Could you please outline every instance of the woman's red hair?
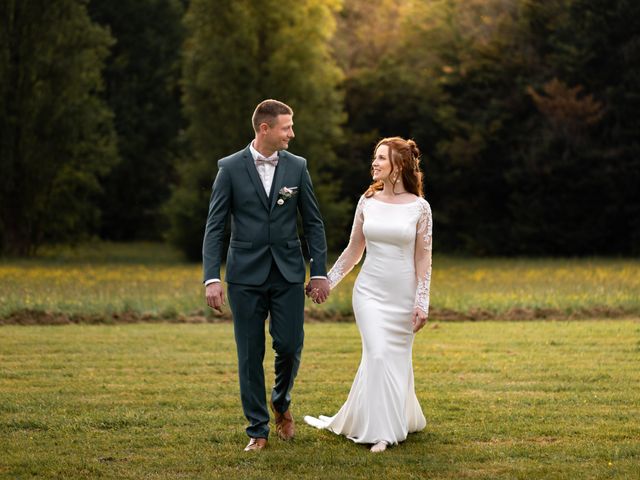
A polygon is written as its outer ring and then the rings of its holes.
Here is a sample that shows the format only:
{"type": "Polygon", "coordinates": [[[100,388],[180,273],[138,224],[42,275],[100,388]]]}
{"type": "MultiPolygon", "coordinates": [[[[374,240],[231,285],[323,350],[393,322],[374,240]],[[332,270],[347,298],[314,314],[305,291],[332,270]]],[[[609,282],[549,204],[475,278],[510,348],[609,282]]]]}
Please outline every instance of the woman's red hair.
{"type": "MultiPolygon", "coordinates": [[[[412,140],[406,140],[400,137],[390,137],[382,139],[378,142],[374,150],[374,154],[381,145],[387,145],[389,148],[389,157],[391,160],[391,176],[396,169],[399,169],[403,184],[407,191],[419,197],[423,197],[422,174],[420,167],[420,152],[416,143],[412,140]]],[[[372,183],[364,194],[368,198],[375,194],[375,192],[383,190],[383,181],[379,180],[372,183]]]]}

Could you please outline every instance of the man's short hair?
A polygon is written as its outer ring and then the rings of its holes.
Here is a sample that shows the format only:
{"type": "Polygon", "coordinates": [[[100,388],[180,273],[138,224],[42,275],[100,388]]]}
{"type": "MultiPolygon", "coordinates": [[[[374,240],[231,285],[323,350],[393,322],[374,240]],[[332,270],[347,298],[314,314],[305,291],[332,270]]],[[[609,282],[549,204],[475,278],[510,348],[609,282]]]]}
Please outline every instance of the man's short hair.
{"type": "Polygon", "coordinates": [[[293,111],[289,106],[282,102],[272,99],[267,99],[258,104],[252,116],[252,123],[255,132],[258,132],[260,124],[266,123],[271,127],[273,127],[277,119],[278,115],[293,115],[293,111]]]}

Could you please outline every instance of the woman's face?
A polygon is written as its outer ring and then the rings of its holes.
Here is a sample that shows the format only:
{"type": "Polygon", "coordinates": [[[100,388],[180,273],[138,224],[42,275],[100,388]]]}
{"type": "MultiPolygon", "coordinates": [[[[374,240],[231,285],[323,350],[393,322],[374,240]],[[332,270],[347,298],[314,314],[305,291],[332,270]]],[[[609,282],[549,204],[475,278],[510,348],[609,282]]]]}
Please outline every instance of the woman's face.
{"type": "Polygon", "coordinates": [[[372,177],[374,181],[384,181],[388,179],[392,169],[392,164],[389,155],[389,145],[381,145],[375,150],[374,157],[372,164],[372,177]]]}

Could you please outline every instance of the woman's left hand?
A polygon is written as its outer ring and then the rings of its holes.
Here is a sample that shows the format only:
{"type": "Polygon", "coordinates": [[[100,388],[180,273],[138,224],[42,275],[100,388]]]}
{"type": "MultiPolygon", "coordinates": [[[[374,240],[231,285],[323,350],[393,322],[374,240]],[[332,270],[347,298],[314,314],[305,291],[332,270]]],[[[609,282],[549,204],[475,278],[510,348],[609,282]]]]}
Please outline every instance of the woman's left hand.
{"type": "Polygon", "coordinates": [[[413,322],[412,320],[413,328],[413,332],[415,333],[419,331],[426,323],[428,319],[428,315],[424,311],[415,306],[413,314],[413,322]]]}

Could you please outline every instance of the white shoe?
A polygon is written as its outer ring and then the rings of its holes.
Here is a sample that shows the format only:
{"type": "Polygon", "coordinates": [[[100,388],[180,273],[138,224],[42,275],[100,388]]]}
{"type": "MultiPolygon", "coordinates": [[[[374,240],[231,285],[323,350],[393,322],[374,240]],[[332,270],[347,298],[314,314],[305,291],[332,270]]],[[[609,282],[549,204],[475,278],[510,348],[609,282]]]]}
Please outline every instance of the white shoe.
{"type": "Polygon", "coordinates": [[[303,420],[307,424],[316,428],[320,429],[324,428],[326,424],[319,419],[315,417],[309,416],[304,416],[303,420]]]}
{"type": "Polygon", "coordinates": [[[372,446],[370,450],[371,452],[376,453],[382,452],[386,450],[387,446],[388,445],[386,441],[380,441],[372,446]]]}

